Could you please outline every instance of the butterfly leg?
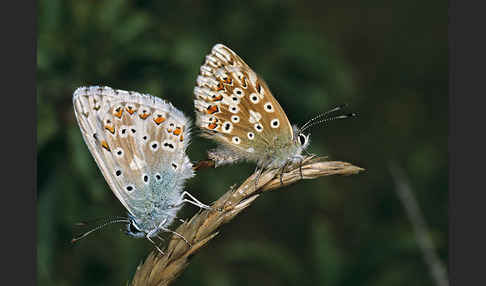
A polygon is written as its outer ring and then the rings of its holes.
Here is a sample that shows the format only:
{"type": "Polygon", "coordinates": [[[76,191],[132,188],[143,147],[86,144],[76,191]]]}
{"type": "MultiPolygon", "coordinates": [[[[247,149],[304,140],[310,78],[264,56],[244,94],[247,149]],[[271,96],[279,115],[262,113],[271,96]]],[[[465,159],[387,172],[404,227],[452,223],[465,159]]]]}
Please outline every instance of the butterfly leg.
{"type": "Polygon", "coordinates": [[[153,230],[148,233],[147,233],[146,237],[155,247],[163,256],[164,254],[164,253],[158,246],[150,237],[154,233],[158,230],[156,229],[153,230]]]}
{"type": "Polygon", "coordinates": [[[286,168],[290,162],[291,161],[286,161],[284,165],[281,169],[280,176],[280,182],[282,186],[283,184],[283,175],[285,171],[286,168]]]}
{"type": "Polygon", "coordinates": [[[258,184],[260,178],[263,172],[264,168],[259,168],[258,164],[255,170],[255,171],[257,174],[255,179],[255,183],[254,188],[255,186],[255,191],[256,191],[258,184]]]}
{"type": "Polygon", "coordinates": [[[153,233],[152,234],[157,232],[160,230],[167,232],[172,233],[178,236],[184,240],[188,245],[190,248],[191,246],[191,245],[184,236],[176,232],[165,227],[164,228],[165,223],[166,225],[167,219],[164,219],[159,225],[156,229],[153,230],[149,233],[153,233]]]}
{"type": "Polygon", "coordinates": [[[159,229],[165,231],[165,232],[169,232],[174,234],[179,237],[182,238],[189,247],[189,248],[192,247],[192,246],[186,238],[182,235],[174,231],[169,229],[162,226],[160,226],[159,229]]]}
{"type": "Polygon", "coordinates": [[[302,180],[303,178],[304,180],[302,169],[302,164],[303,160],[302,157],[299,161],[299,172],[302,180]]]}
{"type": "Polygon", "coordinates": [[[189,192],[185,191],[181,194],[181,198],[183,198],[181,202],[177,204],[172,206],[173,207],[177,207],[183,204],[184,203],[189,203],[204,209],[213,210],[211,209],[214,209],[209,206],[204,204],[198,200],[192,195],[189,192]],[[186,196],[190,198],[191,199],[187,199],[183,197],[186,196]]]}

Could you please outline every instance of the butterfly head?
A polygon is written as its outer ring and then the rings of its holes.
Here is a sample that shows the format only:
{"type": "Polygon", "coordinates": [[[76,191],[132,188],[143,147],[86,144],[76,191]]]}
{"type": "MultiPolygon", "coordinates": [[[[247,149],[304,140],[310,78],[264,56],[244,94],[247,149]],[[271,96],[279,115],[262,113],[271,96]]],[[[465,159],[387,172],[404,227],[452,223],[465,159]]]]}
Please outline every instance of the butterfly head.
{"type": "Polygon", "coordinates": [[[144,232],[141,227],[136,221],[134,218],[130,218],[129,221],[126,226],[127,228],[125,233],[128,235],[141,238],[146,236],[145,230],[144,232]]]}

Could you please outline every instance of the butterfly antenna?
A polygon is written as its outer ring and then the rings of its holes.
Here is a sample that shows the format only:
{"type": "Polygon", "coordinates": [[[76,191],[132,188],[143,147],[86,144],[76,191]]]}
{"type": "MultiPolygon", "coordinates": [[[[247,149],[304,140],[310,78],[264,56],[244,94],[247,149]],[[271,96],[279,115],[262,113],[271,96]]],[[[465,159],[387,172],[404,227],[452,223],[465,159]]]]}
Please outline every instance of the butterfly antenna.
{"type": "Polygon", "coordinates": [[[323,116],[327,115],[331,113],[333,113],[342,109],[346,107],[348,105],[346,104],[342,104],[327,111],[316,116],[305,123],[300,129],[301,131],[307,128],[306,127],[306,126],[312,123],[316,120],[323,117],[323,116]]]}
{"type": "Polygon", "coordinates": [[[104,222],[112,220],[121,219],[127,219],[126,217],[118,216],[110,216],[108,217],[97,218],[87,221],[80,221],[82,222],[75,223],[75,226],[83,227],[84,226],[90,225],[96,223],[104,222]]]}
{"type": "Polygon", "coordinates": [[[323,119],[308,125],[304,128],[303,128],[299,131],[303,132],[303,131],[312,127],[319,124],[340,119],[344,119],[356,117],[358,116],[358,113],[349,113],[349,114],[332,117],[326,118],[323,119]]]}
{"type": "Polygon", "coordinates": [[[129,223],[129,220],[125,218],[126,219],[120,219],[112,220],[96,227],[86,232],[80,236],[76,237],[71,240],[71,243],[74,243],[84,238],[93,233],[98,231],[107,226],[111,224],[118,223],[129,223]]]}

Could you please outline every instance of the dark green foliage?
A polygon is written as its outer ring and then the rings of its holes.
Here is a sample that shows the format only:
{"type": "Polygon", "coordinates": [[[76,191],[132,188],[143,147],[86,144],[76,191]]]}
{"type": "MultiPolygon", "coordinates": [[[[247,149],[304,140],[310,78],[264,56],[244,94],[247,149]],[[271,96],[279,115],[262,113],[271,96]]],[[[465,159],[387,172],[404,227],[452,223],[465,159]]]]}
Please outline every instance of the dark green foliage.
{"type": "MultiPolygon", "coordinates": [[[[124,210],[109,189],[83,141],[74,117],[71,98],[76,86],[97,84],[152,94],[168,100],[193,119],[192,92],[199,67],[214,43],[221,42],[234,50],[265,79],[293,123],[302,124],[316,114],[343,103],[350,103],[350,109],[361,113],[357,120],[337,121],[312,130],[310,152],[353,163],[368,170],[358,175],[349,177],[328,177],[296,184],[286,191],[266,194],[241,216],[222,228],[221,234],[196,256],[175,285],[371,285],[434,285],[415,240],[413,229],[394,191],[394,183],[387,168],[388,161],[394,161],[404,167],[431,230],[431,234],[443,263],[447,262],[448,134],[448,90],[447,1],[346,1],[349,7],[338,2],[267,1],[75,1],[45,0],[39,2],[37,67],[38,145],[38,228],[37,261],[39,285],[123,285],[131,279],[136,267],[152,248],[149,242],[126,237],[120,230],[121,226],[112,226],[73,246],[69,243],[72,236],[82,231],[74,227],[75,222],[124,214],[124,210]]],[[[202,202],[211,202],[251,173],[254,167],[247,163],[218,169],[202,170],[187,186],[202,202]]],[[[205,159],[205,151],[214,144],[198,137],[196,133],[188,154],[193,161],[205,159]]],[[[180,214],[188,218],[197,210],[189,205],[180,214]]]]}

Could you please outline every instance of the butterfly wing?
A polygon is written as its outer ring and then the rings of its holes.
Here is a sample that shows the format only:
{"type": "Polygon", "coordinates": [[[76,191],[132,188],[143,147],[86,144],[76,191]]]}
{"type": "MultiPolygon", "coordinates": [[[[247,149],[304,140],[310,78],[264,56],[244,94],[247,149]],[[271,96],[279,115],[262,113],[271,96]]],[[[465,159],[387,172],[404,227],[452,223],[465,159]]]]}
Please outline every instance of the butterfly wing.
{"type": "Polygon", "coordinates": [[[205,62],[201,67],[194,92],[195,100],[194,100],[197,118],[196,124],[204,131],[204,136],[215,140],[236,153],[241,157],[251,160],[258,160],[265,150],[277,148],[282,145],[293,141],[293,129],[283,109],[271,93],[267,85],[237,54],[227,47],[221,44],[216,44],[205,58],[205,62]]]}
{"type": "MultiPolygon", "coordinates": [[[[73,101],[75,114],[85,142],[112,191],[127,210],[134,216],[139,216],[148,208],[147,203],[160,200],[160,196],[168,196],[161,192],[175,192],[181,189],[184,180],[193,176],[192,166],[185,152],[189,142],[190,121],[178,110],[169,103],[150,95],[113,89],[109,87],[92,86],[79,88],[74,92],[73,101]],[[161,181],[157,186],[156,181],[161,181]]],[[[174,193],[171,197],[177,197],[180,193],[174,193]]]]}

